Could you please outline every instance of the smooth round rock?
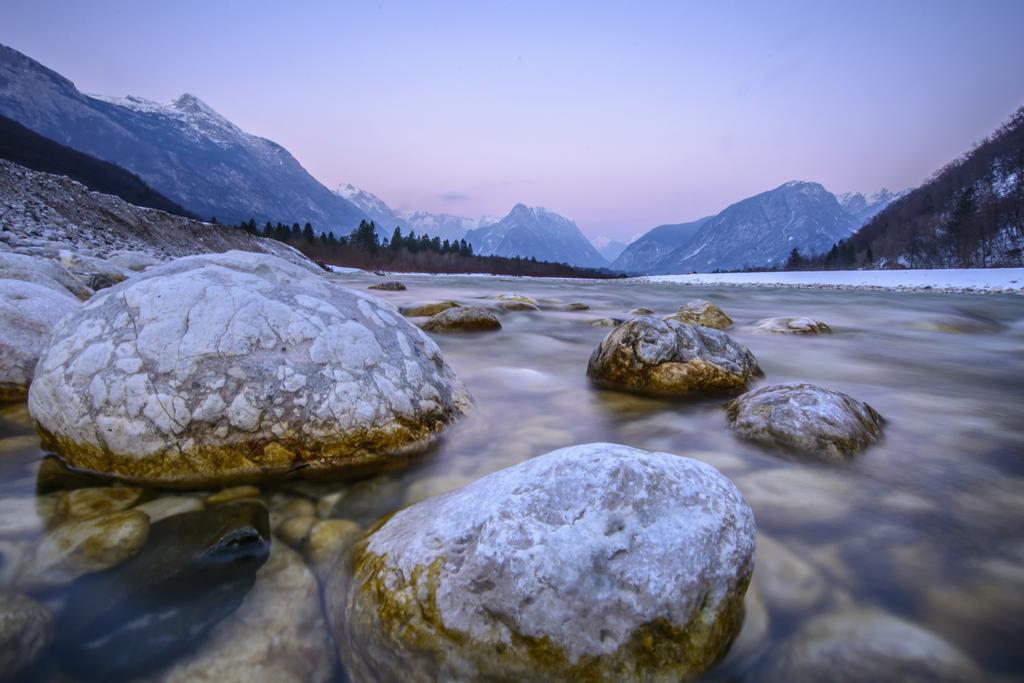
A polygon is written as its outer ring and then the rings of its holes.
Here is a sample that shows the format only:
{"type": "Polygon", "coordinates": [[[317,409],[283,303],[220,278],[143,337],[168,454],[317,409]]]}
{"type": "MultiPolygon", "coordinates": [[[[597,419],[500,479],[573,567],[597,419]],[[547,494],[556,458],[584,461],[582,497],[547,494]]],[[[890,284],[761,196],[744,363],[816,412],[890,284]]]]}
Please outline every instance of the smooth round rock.
{"type": "Polygon", "coordinates": [[[764,534],[758,534],[755,567],[753,582],[759,587],[761,594],[769,607],[774,611],[798,615],[806,613],[825,598],[827,587],[825,580],[820,571],[808,560],[801,557],[780,542],[764,534]]]}
{"type": "Polygon", "coordinates": [[[76,489],[65,492],[59,498],[56,510],[58,517],[62,519],[87,519],[131,508],[141,501],[144,493],[142,489],[130,487],[98,487],[76,489]]]}
{"type": "Polygon", "coordinates": [[[769,449],[820,461],[841,462],[881,439],[884,420],[872,407],[843,393],[805,383],[762,387],[744,394],[726,405],[726,414],[730,425],[740,437],[769,449]]]}
{"type": "Polygon", "coordinates": [[[58,262],[46,258],[9,252],[0,252],[0,280],[17,280],[33,283],[63,294],[68,292],[79,299],[88,299],[93,293],[91,289],[58,262]]]}
{"type": "Polygon", "coordinates": [[[447,309],[432,316],[421,324],[421,329],[431,332],[469,332],[492,331],[501,329],[501,323],[494,313],[484,308],[476,307],[459,307],[447,309]]]}
{"type": "Polygon", "coordinates": [[[164,496],[149,501],[133,508],[146,514],[152,524],[175,515],[202,510],[204,506],[202,501],[192,497],[176,496],[164,496]]]}
{"type": "Polygon", "coordinates": [[[591,326],[598,327],[615,327],[622,324],[625,321],[621,319],[609,318],[602,318],[590,321],[591,326]]]}
{"type": "Polygon", "coordinates": [[[808,317],[777,317],[760,320],[752,324],[754,329],[761,332],[772,333],[800,335],[827,334],[832,332],[831,327],[825,323],[808,317]]]}
{"type": "Polygon", "coordinates": [[[523,303],[535,305],[538,304],[536,300],[528,296],[517,294],[499,294],[496,298],[500,301],[523,303]]]}
{"type": "Polygon", "coordinates": [[[398,281],[384,281],[370,286],[367,288],[372,290],[389,291],[403,291],[407,290],[406,285],[398,281]]]}
{"type": "Polygon", "coordinates": [[[875,683],[879,681],[900,681],[904,683],[974,683],[982,680],[976,665],[956,648],[929,631],[885,613],[866,609],[825,615],[806,622],[783,647],[765,659],[766,665],[755,678],[757,683],[784,681],[788,683],[816,683],[820,681],[836,681],[842,683],[875,683]]]}
{"type": "Polygon", "coordinates": [[[591,306],[585,303],[579,302],[571,302],[565,306],[565,309],[569,311],[586,311],[591,309],[591,306]]]}
{"type": "Polygon", "coordinates": [[[263,254],[229,252],[183,258],[152,269],[100,294],[60,323],[40,360],[29,396],[29,408],[45,444],[73,467],[138,482],[174,486],[226,483],[301,469],[374,470],[426,446],[470,404],[467,392],[445,363],[435,342],[375,297],[340,287],[317,269],[263,254]]]}
{"type": "Polygon", "coordinates": [[[693,679],[721,656],[741,624],[743,596],[750,578],[756,532],[752,512],[732,483],[712,467],[693,459],[610,444],[588,444],[557,450],[480,479],[462,489],[415,504],[391,516],[356,544],[352,552],[353,578],[338,569],[329,578],[324,597],[342,657],[353,680],[626,681],[676,681],[693,679]]]}
{"type": "Polygon", "coordinates": [[[27,671],[47,647],[52,639],[54,631],[54,618],[49,609],[26,596],[0,593],[0,680],[14,680],[16,676],[27,671]]]}
{"type": "Polygon", "coordinates": [[[745,496],[757,513],[759,522],[786,528],[812,527],[816,525],[836,523],[849,516],[857,502],[857,488],[848,478],[820,468],[784,467],[757,471],[739,478],[737,483],[745,496]]]}
{"type": "Polygon", "coordinates": [[[430,317],[449,309],[462,306],[458,302],[446,300],[440,302],[424,304],[400,308],[403,315],[410,317],[430,317]]]}
{"type": "Polygon", "coordinates": [[[133,556],[147,541],[150,526],[148,517],[140,511],[127,510],[79,521],[69,521],[49,531],[33,548],[20,573],[19,585],[31,591],[63,586],[84,575],[110,568],[133,556]]]}
{"type": "Polygon", "coordinates": [[[122,269],[137,272],[142,272],[149,268],[160,264],[161,261],[156,258],[152,255],[144,252],[128,250],[121,250],[111,254],[106,261],[122,269]]]}
{"type": "Polygon", "coordinates": [[[658,395],[694,396],[732,394],[744,391],[750,381],[764,375],[752,353],[725,333],[711,328],[687,325],[674,320],[663,321],[653,317],[639,317],[618,326],[607,335],[590,357],[587,374],[594,382],[602,386],[658,395]]]}
{"type": "Polygon", "coordinates": [[[703,326],[718,329],[729,329],[735,322],[718,306],[703,299],[695,299],[685,304],[679,308],[678,312],[669,317],[683,323],[703,326]]]}
{"type": "Polygon", "coordinates": [[[498,307],[503,310],[513,312],[539,312],[540,308],[535,304],[523,301],[510,300],[512,301],[502,301],[498,303],[498,307]]]}
{"type": "Polygon", "coordinates": [[[647,307],[639,307],[629,311],[627,315],[634,316],[650,316],[655,314],[654,310],[647,307]]]}
{"type": "Polygon", "coordinates": [[[75,311],[82,304],[64,288],[53,288],[22,280],[0,279],[0,401],[13,400],[23,400],[27,394],[41,350],[45,347],[57,323],[65,316],[75,311]]]}
{"type": "Polygon", "coordinates": [[[205,503],[209,506],[213,506],[248,498],[258,498],[260,495],[260,488],[250,485],[225,488],[207,497],[205,503]]]}

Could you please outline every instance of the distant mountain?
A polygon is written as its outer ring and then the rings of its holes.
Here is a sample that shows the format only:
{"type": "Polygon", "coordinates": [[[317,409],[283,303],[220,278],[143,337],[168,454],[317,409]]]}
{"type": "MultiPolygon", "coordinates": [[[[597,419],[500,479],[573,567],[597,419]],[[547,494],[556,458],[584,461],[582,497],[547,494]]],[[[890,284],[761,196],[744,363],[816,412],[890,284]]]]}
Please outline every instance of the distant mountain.
{"type": "Polygon", "coordinates": [[[422,211],[396,211],[375,195],[346,182],[337,187],[335,192],[364,212],[368,218],[375,222],[382,237],[391,235],[395,227],[399,227],[406,233],[411,230],[419,235],[426,234],[439,237],[443,240],[458,240],[464,238],[467,231],[497,222],[497,218],[485,217],[473,219],[442,213],[433,213],[422,211]]]}
{"type": "Polygon", "coordinates": [[[967,153],[937,172],[925,183],[889,205],[847,240],[848,258],[855,265],[920,268],[1024,266],[1024,106],[997,130],[967,153]]]}
{"type": "Polygon", "coordinates": [[[856,218],[844,209],[834,195],[818,183],[791,181],[773,190],[756,195],[732,205],[706,221],[688,243],[676,249],[655,264],[651,273],[678,273],[736,269],[754,266],[771,266],[783,264],[794,247],[807,256],[828,251],[836,242],[847,237],[860,226],[856,218]]]}
{"type": "Polygon", "coordinates": [[[706,217],[687,223],[662,225],[654,228],[630,244],[611,264],[611,269],[631,273],[647,273],[672,252],[690,243],[701,227],[711,217],[706,217]]]}
{"type": "Polygon", "coordinates": [[[538,260],[565,263],[576,266],[591,267],[606,267],[608,263],[580,231],[574,222],[547,209],[517,204],[506,216],[496,223],[469,231],[465,237],[473,246],[476,253],[486,255],[534,257],[538,260]]]}
{"type": "Polygon", "coordinates": [[[335,193],[352,204],[363,212],[368,218],[375,223],[379,233],[383,236],[390,235],[396,226],[401,227],[404,231],[407,227],[406,221],[397,215],[385,202],[375,195],[348,183],[340,184],[335,190],[335,193]]]}
{"type": "Polygon", "coordinates": [[[186,94],[165,105],[134,97],[118,99],[88,96],[79,92],[71,81],[13,49],[0,45],[0,113],[44,136],[79,151],[118,165],[136,174],[152,188],[197,215],[235,222],[253,217],[260,221],[312,222],[318,230],[350,231],[364,216],[363,212],[319,183],[283,147],[271,141],[244,132],[193,95],[186,94]]]}
{"type": "Polygon", "coordinates": [[[116,165],[79,152],[38,134],[7,117],[0,116],[0,158],[7,160],[36,171],[66,176],[81,183],[91,190],[116,196],[136,206],[152,208],[187,217],[195,218],[183,208],[149,187],[136,175],[116,165]]]}
{"type": "Polygon", "coordinates": [[[856,218],[860,225],[864,225],[894,201],[905,195],[908,191],[896,193],[884,188],[875,193],[866,195],[858,192],[849,192],[836,195],[837,200],[845,210],[856,218]]]}
{"type": "Polygon", "coordinates": [[[410,211],[398,213],[410,228],[418,234],[425,234],[451,240],[462,239],[466,237],[467,232],[497,222],[497,218],[486,216],[474,219],[443,213],[432,213],[421,211],[410,211]]]}
{"type": "Polygon", "coordinates": [[[603,235],[591,240],[598,253],[610,263],[614,261],[627,247],[629,243],[609,238],[603,235]]]}

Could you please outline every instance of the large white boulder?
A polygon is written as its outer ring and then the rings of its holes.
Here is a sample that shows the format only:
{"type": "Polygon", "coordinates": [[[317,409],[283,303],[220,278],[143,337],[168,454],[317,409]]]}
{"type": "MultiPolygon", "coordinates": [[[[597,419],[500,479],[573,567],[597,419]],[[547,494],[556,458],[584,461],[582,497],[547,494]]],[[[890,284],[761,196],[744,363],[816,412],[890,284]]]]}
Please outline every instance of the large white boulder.
{"type": "Polygon", "coordinates": [[[0,279],[0,400],[23,400],[34,375],[34,370],[41,351],[46,345],[54,328],[61,318],[79,308],[82,303],[62,287],[49,287],[24,280],[0,279]]]}
{"type": "Polygon", "coordinates": [[[389,306],[370,296],[338,286],[314,266],[296,264],[268,255],[237,251],[183,258],[150,270],[102,292],[58,326],[39,362],[28,405],[46,444],[73,466],[142,482],[185,485],[249,478],[301,468],[373,469],[430,442],[469,405],[468,394],[445,363],[436,344],[389,306]]]}
{"type": "Polygon", "coordinates": [[[753,514],[734,485],[713,467],[689,458],[600,443],[563,448],[490,475],[462,489],[420,502],[395,514],[355,545],[350,559],[352,576],[342,562],[328,579],[325,599],[342,657],[353,680],[454,681],[562,681],[567,680],[686,681],[708,668],[727,648],[742,620],[742,599],[752,572],[755,532],[753,514]]]}

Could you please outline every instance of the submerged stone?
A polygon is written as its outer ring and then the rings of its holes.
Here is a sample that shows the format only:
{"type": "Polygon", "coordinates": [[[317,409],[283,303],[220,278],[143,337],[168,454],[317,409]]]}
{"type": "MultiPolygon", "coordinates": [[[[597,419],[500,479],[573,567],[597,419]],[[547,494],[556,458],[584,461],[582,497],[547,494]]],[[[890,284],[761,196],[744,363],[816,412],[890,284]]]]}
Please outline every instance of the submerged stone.
{"type": "Polygon", "coordinates": [[[727,329],[733,325],[734,321],[717,305],[702,299],[695,299],[685,304],[679,308],[678,312],[668,317],[683,323],[699,325],[716,329],[727,329]]]}
{"type": "Polygon", "coordinates": [[[447,309],[434,315],[420,325],[421,329],[431,332],[467,332],[490,331],[501,329],[501,324],[496,315],[487,309],[478,307],[459,307],[447,309]]]}
{"type": "Polygon", "coordinates": [[[605,387],[625,389],[649,394],[691,396],[731,394],[742,392],[752,380],[764,374],[751,352],[723,332],[709,328],[683,324],[674,320],[663,321],[653,317],[639,317],[618,326],[607,335],[590,357],[586,374],[596,383],[605,387]]]}
{"type": "Polygon", "coordinates": [[[743,438],[765,447],[811,459],[832,462],[842,461],[879,440],[882,434],[883,419],[871,406],[842,393],[805,383],[763,387],[744,394],[727,405],[726,412],[731,427],[743,438]]]}
{"type": "Polygon", "coordinates": [[[54,617],[48,608],[23,595],[0,593],[0,681],[12,680],[29,669],[47,647],[52,639],[54,628],[54,617]]]}
{"type": "Polygon", "coordinates": [[[689,458],[609,444],[589,444],[557,450],[485,477],[464,488],[405,508],[371,530],[352,550],[353,576],[339,567],[328,577],[325,599],[341,654],[353,680],[624,681],[676,681],[693,679],[723,655],[741,622],[743,597],[752,569],[755,534],[753,515],[737,489],[714,468],[689,458]]]}
{"type": "Polygon", "coordinates": [[[107,474],[135,482],[182,486],[232,482],[301,470],[374,471],[426,446],[469,405],[468,394],[444,361],[436,343],[378,299],[341,287],[315,269],[264,254],[232,252],[183,258],[149,270],[95,296],[88,304],[62,321],[41,357],[28,405],[45,444],[76,469],[107,474]]]}
{"type": "Polygon", "coordinates": [[[87,519],[131,508],[137,504],[143,498],[144,492],[141,488],[113,486],[109,487],[86,488],[76,489],[62,493],[58,501],[56,512],[61,519],[87,519]]]}
{"type": "Polygon", "coordinates": [[[982,678],[975,664],[952,645],[926,630],[885,613],[871,610],[857,610],[830,614],[813,619],[804,624],[779,651],[766,660],[766,665],[755,678],[756,683],[772,683],[780,680],[789,683],[811,683],[840,680],[846,683],[871,683],[888,680],[909,683],[980,683],[982,678]]]}
{"type": "Polygon", "coordinates": [[[257,570],[265,563],[271,547],[267,510],[261,503],[245,501],[169,517],[152,525],[148,544],[138,554],[112,570],[84,577],[72,585],[64,610],[59,614],[57,643],[61,665],[78,678],[100,681],[121,680],[156,669],[187,653],[204,641],[212,628],[235,611],[253,585],[257,570]]]}
{"type": "Polygon", "coordinates": [[[501,301],[498,305],[502,310],[514,312],[539,312],[540,308],[535,304],[523,301],[501,301]]]}

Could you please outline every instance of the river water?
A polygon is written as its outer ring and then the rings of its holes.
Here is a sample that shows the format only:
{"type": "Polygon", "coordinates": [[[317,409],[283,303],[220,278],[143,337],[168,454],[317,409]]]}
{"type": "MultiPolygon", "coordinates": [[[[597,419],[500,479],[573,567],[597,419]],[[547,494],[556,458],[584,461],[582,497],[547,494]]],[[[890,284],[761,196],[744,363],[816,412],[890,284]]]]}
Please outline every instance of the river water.
{"type": "MultiPolygon", "coordinates": [[[[328,513],[367,524],[401,506],[460,486],[492,472],[565,445],[604,441],[689,456],[714,465],[737,484],[754,510],[759,530],[759,548],[746,631],[730,657],[705,677],[709,680],[741,680],[806,620],[822,613],[865,607],[877,608],[930,630],[972,658],[990,679],[1011,680],[1024,675],[1024,497],[1024,299],[1020,296],[760,288],[708,288],[660,284],[477,277],[407,276],[408,291],[378,293],[396,306],[452,299],[468,304],[492,305],[497,294],[522,294],[537,300],[543,311],[503,313],[501,332],[467,335],[434,335],[447,361],[475,396],[475,412],[450,429],[443,440],[408,469],[352,484],[319,484],[288,489],[319,497],[331,490],[347,492],[328,513]],[[761,384],[803,380],[845,392],[874,406],[887,420],[884,440],[843,466],[822,466],[782,458],[734,439],[726,424],[721,400],[683,403],[595,389],[584,376],[589,355],[610,328],[590,324],[600,318],[628,318],[630,309],[644,305],[665,316],[693,297],[717,302],[737,323],[729,333],[752,351],[767,375],[761,384]],[[783,315],[810,316],[831,324],[834,335],[803,337],[757,333],[748,327],[756,319],[783,315]],[[591,310],[566,311],[569,302],[586,302],[591,310]]],[[[23,405],[8,405],[0,413],[0,500],[35,495],[40,448],[23,405]]],[[[360,290],[379,278],[361,274],[337,277],[360,290]]],[[[262,494],[270,497],[281,486],[267,483],[262,494]]],[[[0,564],[0,582],[13,580],[0,564]]]]}

